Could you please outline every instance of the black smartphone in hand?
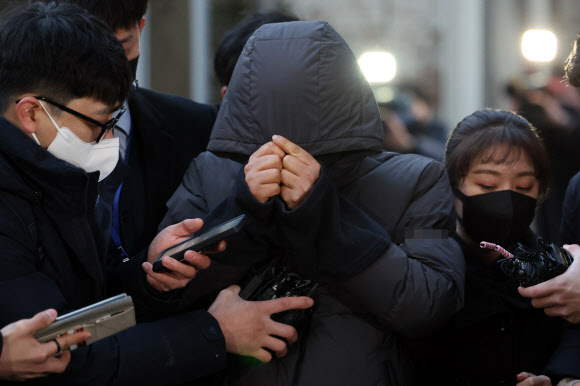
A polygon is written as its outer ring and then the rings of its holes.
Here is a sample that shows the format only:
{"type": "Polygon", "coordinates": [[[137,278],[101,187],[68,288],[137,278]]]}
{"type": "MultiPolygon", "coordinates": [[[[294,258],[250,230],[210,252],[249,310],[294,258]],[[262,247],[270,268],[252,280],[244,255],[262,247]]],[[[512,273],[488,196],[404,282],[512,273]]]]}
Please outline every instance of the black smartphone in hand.
{"type": "Polygon", "coordinates": [[[241,215],[235,218],[210,229],[202,234],[194,234],[188,239],[178,244],[163,251],[155,261],[153,265],[153,271],[158,273],[170,271],[162,263],[161,259],[165,256],[169,256],[182,263],[187,263],[184,256],[186,251],[191,250],[201,253],[228,237],[238,232],[243,226],[245,215],[241,215]]]}

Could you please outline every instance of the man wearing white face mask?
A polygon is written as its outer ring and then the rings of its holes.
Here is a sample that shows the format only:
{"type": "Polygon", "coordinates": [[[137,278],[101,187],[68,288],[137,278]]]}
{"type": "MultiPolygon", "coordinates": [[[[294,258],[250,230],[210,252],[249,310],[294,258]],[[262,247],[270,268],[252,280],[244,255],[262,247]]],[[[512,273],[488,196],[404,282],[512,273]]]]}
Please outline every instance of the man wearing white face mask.
{"type": "MultiPolygon", "coordinates": [[[[54,308],[61,314],[99,301],[123,289],[133,296],[136,307],[149,301],[155,305],[156,297],[140,265],[128,267],[123,283],[116,283],[104,258],[107,237],[95,223],[98,182],[110,174],[118,160],[118,141],[110,133],[120,114],[112,115],[126,98],[131,82],[131,74],[121,45],[102,23],[73,5],[35,3],[25,9],[16,9],[0,18],[0,186],[0,326],[31,316],[44,309],[54,308]]],[[[197,362],[201,367],[200,374],[221,367],[225,358],[225,346],[217,320],[207,312],[201,311],[137,326],[121,334],[72,352],[69,368],[63,375],[48,378],[48,383],[71,384],[133,384],[143,379],[159,383],[177,383],[199,376],[190,372],[192,364],[197,362]],[[162,371],[157,363],[168,363],[170,357],[175,365],[172,371],[162,371]],[[199,351],[190,351],[195,346],[204,347],[199,351]],[[212,337],[206,331],[210,328],[215,332],[212,337]]],[[[200,227],[201,221],[191,220],[164,232],[149,248],[151,255],[157,254],[200,227]]],[[[192,272],[209,265],[208,257],[195,254],[192,272]]]]}
{"type": "MultiPolygon", "coordinates": [[[[92,304],[123,291],[132,295],[137,313],[143,307],[153,309],[167,301],[167,294],[152,289],[161,287],[158,275],[169,275],[170,283],[187,282],[210,263],[208,257],[189,250],[187,270],[180,278],[173,273],[145,274],[139,263],[149,264],[164,250],[200,228],[203,222],[198,219],[187,220],[163,230],[142,254],[120,269],[105,258],[108,236],[95,222],[98,182],[110,173],[118,158],[118,143],[110,131],[120,114],[113,114],[126,98],[132,80],[130,70],[122,46],[105,25],[76,6],[51,2],[33,4],[0,16],[0,328],[20,319],[26,319],[43,310],[53,308],[61,314],[92,304]]],[[[44,380],[49,384],[107,385],[112,384],[181,384],[210,374],[225,366],[226,340],[230,353],[252,341],[259,341],[251,320],[243,328],[234,329],[245,316],[249,307],[261,307],[232,296],[220,296],[210,311],[194,311],[149,323],[140,323],[128,330],[72,352],[67,370],[62,375],[52,375],[44,380]]],[[[309,306],[304,298],[270,300],[269,313],[309,306]]],[[[10,368],[14,359],[2,354],[2,363],[10,368]]],[[[69,346],[56,342],[55,353],[69,346]]],[[[223,241],[216,250],[224,250],[223,241]]]]}
{"type": "MultiPolygon", "coordinates": [[[[110,139],[110,134],[111,130],[126,110],[121,109],[116,116],[104,124],[46,98],[42,97],[36,97],[39,103],[50,119],[57,131],[56,136],[47,149],[51,153],[55,156],[83,169],[87,172],[99,171],[99,182],[108,176],[113,170],[117,164],[119,152],[119,139],[115,137],[110,139]],[[101,130],[95,141],[87,142],[79,138],[73,131],[66,127],[59,127],[41,100],[51,104],[64,111],[83,119],[91,124],[101,128],[101,130]]],[[[42,146],[35,133],[31,133],[33,137],[38,144],[42,146]]]]}

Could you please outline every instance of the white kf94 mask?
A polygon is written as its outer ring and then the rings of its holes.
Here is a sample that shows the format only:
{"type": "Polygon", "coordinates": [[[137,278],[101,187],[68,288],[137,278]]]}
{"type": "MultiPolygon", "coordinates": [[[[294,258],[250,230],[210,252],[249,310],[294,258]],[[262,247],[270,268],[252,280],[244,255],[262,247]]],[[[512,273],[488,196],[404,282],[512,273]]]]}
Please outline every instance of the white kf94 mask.
{"type": "MultiPolygon", "coordinates": [[[[76,136],[69,128],[63,127],[59,127],[41,101],[39,102],[58,132],[55,138],[47,149],[52,154],[56,157],[83,169],[87,172],[99,171],[99,181],[101,181],[111,173],[117,164],[119,156],[119,139],[115,137],[111,139],[104,139],[97,143],[96,142],[86,143],[76,136]]],[[[34,132],[32,135],[38,144],[40,144],[34,132]]]]}

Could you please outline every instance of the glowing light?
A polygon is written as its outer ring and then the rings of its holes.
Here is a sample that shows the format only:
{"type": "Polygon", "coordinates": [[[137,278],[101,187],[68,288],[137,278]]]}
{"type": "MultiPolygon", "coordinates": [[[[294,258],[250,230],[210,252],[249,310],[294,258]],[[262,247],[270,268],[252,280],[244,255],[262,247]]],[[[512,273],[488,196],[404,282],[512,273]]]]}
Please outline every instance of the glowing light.
{"type": "Polygon", "coordinates": [[[392,86],[384,85],[381,85],[377,86],[373,86],[373,92],[377,103],[386,103],[392,101],[395,97],[395,91],[392,86]]]}
{"type": "Polygon", "coordinates": [[[557,39],[553,32],[546,30],[528,30],[523,34],[522,41],[522,52],[524,57],[528,60],[536,62],[547,62],[551,61],[555,58],[557,49],[557,39]]]}
{"type": "Polygon", "coordinates": [[[364,75],[369,83],[385,83],[390,81],[396,76],[396,61],[393,55],[387,52],[365,52],[358,60],[359,65],[364,75]]]}

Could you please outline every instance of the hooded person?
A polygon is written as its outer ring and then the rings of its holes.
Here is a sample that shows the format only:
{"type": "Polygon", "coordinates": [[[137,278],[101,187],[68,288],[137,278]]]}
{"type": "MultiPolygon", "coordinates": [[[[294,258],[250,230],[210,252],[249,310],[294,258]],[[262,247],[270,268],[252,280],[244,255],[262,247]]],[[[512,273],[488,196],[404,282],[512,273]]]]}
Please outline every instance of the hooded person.
{"type": "Polygon", "coordinates": [[[168,203],[168,212],[160,227],[177,222],[185,216],[201,216],[222,211],[224,218],[244,212],[251,218],[243,232],[251,248],[239,248],[239,243],[228,240],[228,253],[239,253],[239,266],[223,265],[214,261],[209,269],[198,273],[196,281],[188,284],[184,298],[190,307],[211,300],[212,294],[232,283],[240,283],[252,265],[281,254],[291,268],[305,277],[319,282],[321,290],[315,299],[316,307],[297,344],[290,346],[286,357],[258,366],[229,368],[225,383],[235,385],[303,385],[322,384],[345,385],[412,385],[414,367],[403,341],[405,337],[415,337],[426,333],[450,318],[463,304],[464,261],[460,248],[450,236],[454,227],[452,194],[444,167],[439,162],[419,156],[391,153],[382,151],[382,126],[372,91],[359,70],[356,59],[347,44],[328,23],[308,21],[264,25],[249,39],[238,62],[215,124],[207,151],[193,160],[182,183],[168,203]],[[298,205],[290,205],[282,193],[260,201],[248,183],[249,170],[255,156],[271,143],[287,149],[289,143],[302,154],[309,154],[321,167],[310,190],[298,205]]]}

